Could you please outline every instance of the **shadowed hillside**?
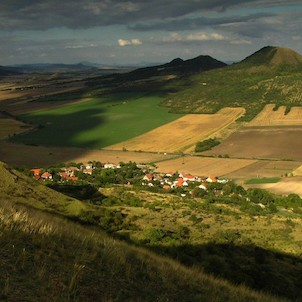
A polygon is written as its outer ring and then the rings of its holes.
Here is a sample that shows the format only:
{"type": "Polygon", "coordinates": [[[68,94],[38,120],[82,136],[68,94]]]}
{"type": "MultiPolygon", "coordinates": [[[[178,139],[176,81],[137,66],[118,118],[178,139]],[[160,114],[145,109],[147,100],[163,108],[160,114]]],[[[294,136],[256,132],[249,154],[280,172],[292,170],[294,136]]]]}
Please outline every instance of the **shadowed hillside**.
{"type": "MultiPolygon", "coordinates": [[[[0,169],[2,182],[0,202],[0,229],[1,239],[0,258],[1,262],[0,271],[0,301],[42,301],[46,299],[50,301],[233,301],[281,301],[269,296],[254,292],[242,286],[235,287],[224,281],[208,276],[198,269],[190,269],[174,261],[139,248],[134,247],[110,238],[97,229],[87,228],[43,212],[16,204],[14,200],[25,203],[17,197],[25,193],[31,196],[30,192],[35,192],[38,204],[56,204],[55,198],[62,196],[44,187],[44,201],[42,194],[42,184],[34,186],[32,182],[1,163],[0,169]]],[[[36,203],[32,200],[30,204],[36,208],[36,203]]]]}
{"type": "Polygon", "coordinates": [[[127,74],[127,77],[140,79],[141,78],[147,78],[155,76],[172,75],[184,75],[184,74],[188,75],[192,74],[206,71],[227,66],[228,65],[209,56],[199,56],[192,59],[187,60],[183,60],[179,58],[177,58],[168,63],[161,65],[156,66],[137,69],[127,74]]]}

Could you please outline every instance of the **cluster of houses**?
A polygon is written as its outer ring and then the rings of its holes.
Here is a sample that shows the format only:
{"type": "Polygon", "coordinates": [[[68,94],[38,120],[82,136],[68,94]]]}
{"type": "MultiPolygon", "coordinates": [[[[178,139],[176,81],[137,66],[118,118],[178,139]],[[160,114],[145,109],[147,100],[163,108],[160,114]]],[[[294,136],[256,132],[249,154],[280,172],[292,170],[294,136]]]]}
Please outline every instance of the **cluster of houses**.
{"type": "MultiPolygon", "coordinates": [[[[45,169],[37,168],[31,169],[34,178],[41,181],[50,181],[54,179],[55,175],[59,176],[61,181],[77,181],[80,179],[76,175],[79,171],[85,174],[92,175],[93,171],[96,167],[92,164],[88,163],[89,164],[81,165],[80,168],[76,167],[77,166],[62,167],[58,173],[52,173],[48,171],[43,170],[45,169]]],[[[107,163],[102,166],[102,168],[107,169],[116,169],[120,168],[120,165],[116,165],[111,163],[107,163]]]]}
{"type": "MultiPolygon", "coordinates": [[[[200,177],[189,174],[175,172],[165,173],[160,173],[150,172],[151,170],[145,165],[136,165],[145,173],[142,179],[141,185],[151,187],[160,187],[166,190],[174,189],[179,188],[193,187],[197,187],[206,191],[209,183],[218,183],[225,184],[230,180],[223,178],[224,179],[219,179],[213,176],[205,177],[200,177]]],[[[43,169],[32,169],[33,176],[38,180],[46,181],[53,180],[55,176],[57,180],[64,182],[73,182],[79,180],[78,173],[79,171],[85,174],[91,175],[96,167],[91,164],[86,164],[79,167],[74,166],[64,167],[57,172],[52,174],[48,171],[44,171],[43,169]]],[[[104,169],[117,169],[121,168],[120,165],[116,165],[111,163],[107,163],[97,168],[104,169]]]]}
{"type": "Polygon", "coordinates": [[[142,185],[152,187],[160,185],[164,189],[168,190],[183,187],[187,187],[191,184],[196,184],[197,187],[204,190],[207,190],[207,183],[220,183],[225,184],[230,180],[223,178],[225,179],[219,179],[214,176],[202,177],[194,176],[190,174],[186,174],[170,172],[165,174],[153,174],[149,173],[144,176],[142,181],[142,185]]]}

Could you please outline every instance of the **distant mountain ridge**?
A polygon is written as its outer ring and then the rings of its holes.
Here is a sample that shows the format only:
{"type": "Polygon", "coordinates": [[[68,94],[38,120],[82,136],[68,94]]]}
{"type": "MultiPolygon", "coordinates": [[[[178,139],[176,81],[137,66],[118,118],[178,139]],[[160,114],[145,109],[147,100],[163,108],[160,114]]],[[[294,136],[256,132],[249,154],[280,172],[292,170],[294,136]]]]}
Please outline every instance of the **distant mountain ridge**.
{"type": "Polygon", "coordinates": [[[165,64],[148,67],[140,68],[130,72],[130,75],[135,76],[140,76],[144,78],[155,76],[161,76],[175,74],[179,75],[184,74],[192,74],[210,70],[227,66],[227,64],[212,57],[207,55],[202,55],[192,59],[184,60],[180,58],[175,58],[170,62],[165,64]]]}
{"type": "Polygon", "coordinates": [[[20,70],[19,70],[16,68],[12,67],[8,67],[0,66],[0,77],[3,76],[8,76],[21,74],[20,70]]]}

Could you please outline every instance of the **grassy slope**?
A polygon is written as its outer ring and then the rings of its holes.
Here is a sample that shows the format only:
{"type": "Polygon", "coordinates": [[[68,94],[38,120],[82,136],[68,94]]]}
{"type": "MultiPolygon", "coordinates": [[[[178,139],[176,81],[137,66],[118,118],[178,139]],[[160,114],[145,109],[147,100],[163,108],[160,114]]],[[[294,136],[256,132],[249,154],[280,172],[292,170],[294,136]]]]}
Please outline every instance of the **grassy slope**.
{"type": "Polygon", "coordinates": [[[68,216],[74,216],[79,214],[82,209],[83,211],[86,207],[83,203],[79,201],[49,189],[32,179],[26,177],[21,173],[0,162],[0,200],[12,200],[16,203],[26,204],[42,210],[62,213],[68,216]]]}
{"type": "Polygon", "coordinates": [[[125,94],[127,95],[116,95],[112,97],[93,99],[89,101],[64,106],[56,109],[37,112],[21,117],[24,119],[44,126],[43,129],[20,136],[16,138],[17,141],[27,143],[40,145],[69,146],[99,148],[114,144],[144,133],[157,127],[181,117],[181,115],[175,114],[170,114],[166,108],[160,107],[158,105],[162,99],[158,97],[140,97],[125,94]]]}
{"type": "Polygon", "coordinates": [[[191,84],[188,88],[183,89],[170,97],[164,104],[171,107],[174,112],[187,112],[214,113],[224,107],[244,107],[247,111],[245,120],[249,120],[255,116],[267,103],[274,103],[278,105],[297,106],[301,105],[302,85],[301,77],[302,73],[302,68],[295,68],[288,70],[282,67],[275,68],[271,68],[264,66],[251,67],[241,66],[230,66],[225,68],[207,72],[192,77],[191,84]],[[206,86],[201,84],[206,82],[206,86]]]}
{"type": "Polygon", "coordinates": [[[49,204],[62,203],[55,200],[61,196],[38,184],[33,186],[32,181],[10,169],[4,165],[0,165],[1,179],[5,179],[1,189],[0,208],[0,297],[1,301],[32,301],[43,300],[47,297],[48,301],[233,301],[278,301],[272,297],[255,293],[242,286],[232,286],[226,282],[206,275],[197,269],[189,269],[174,261],[112,239],[101,232],[81,226],[46,213],[18,205],[14,201],[30,203],[18,197],[21,193],[28,195],[31,205],[35,207],[41,203],[49,204]],[[31,189],[35,194],[37,201],[32,200],[31,189]],[[47,195],[47,200],[38,201],[47,195]]]}
{"type": "Polygon", "coordinates": [[[193,199],[167,194],[160,194],[143,191],[139,192],[132,189],[110,188],[103,188],[102,193],[109,196],[116,196],[121,203],[112,204],[110,208],[121,212],[126,216],[123,228],[119,233],[134,242],[146,245],[160,253],[173,257],[185,264],[200,267],[206,271],[217,276],[221,276],[237,284],[243,283],[253,288],[273,293],[293,300],[302,298],[302,292],[300,286],[300,272],[302,268],[301,250],[302,234],[301,230],[302,218],[300,206],[286,205],[280,200],[275,203],[278,209],[274,215],[258,205],[247,202],[236,202],[236,198],[231,202],[227,198],[217,201],[206,202],[199,198],[193,199]],[[141,203],[130,203],[125,201],[138,199],[141,203]]]}
{"type": "Polygon", "coordinates": [[[294,106],[301,106],[302,86],[301,76],[302,74],[302,56],[289,49],[270,47],[265,47],[254,54],[248,57],[240,63],[223,68],[202,73],[191,78],[191,82],[184,88],[180,90],[169,98],[164,104],[170,106],[174,112],[192,112],[213,113],[222,108],[227,106],[244,107],[247,111],[246,115],[244,119],[249,120],[255,116],[263,107],[266,103],[275,103],[277,106],[284,105],[289,107],[294,106]]]}

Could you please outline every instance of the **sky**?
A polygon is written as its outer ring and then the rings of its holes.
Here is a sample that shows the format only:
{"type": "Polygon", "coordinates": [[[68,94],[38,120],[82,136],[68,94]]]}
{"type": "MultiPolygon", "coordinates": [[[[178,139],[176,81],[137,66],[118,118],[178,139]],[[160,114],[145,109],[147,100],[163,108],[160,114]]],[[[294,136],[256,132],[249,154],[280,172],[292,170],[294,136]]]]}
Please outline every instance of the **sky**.
{"type": "Polygon", "coordinates": [[[290,48],[302,54],[302,0],[185,0],[179,1],[173,0],[50,0],[0,0],[0,65],[43,63],[63,63],[70,64],[82,62],[92,62],[109,66],[118,65],[150,64],[168,62],[175,58],[189,59],[201,55],[208,55],[225,62],[239,61],[266,45],[290,48]]]}

